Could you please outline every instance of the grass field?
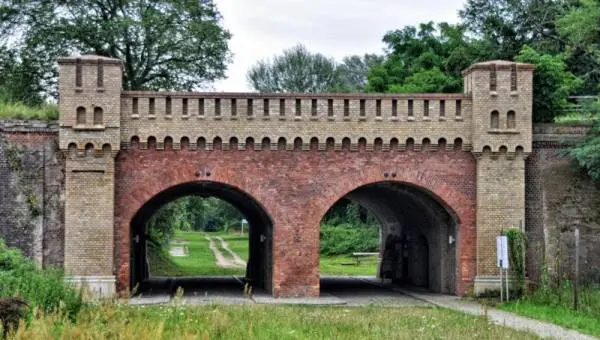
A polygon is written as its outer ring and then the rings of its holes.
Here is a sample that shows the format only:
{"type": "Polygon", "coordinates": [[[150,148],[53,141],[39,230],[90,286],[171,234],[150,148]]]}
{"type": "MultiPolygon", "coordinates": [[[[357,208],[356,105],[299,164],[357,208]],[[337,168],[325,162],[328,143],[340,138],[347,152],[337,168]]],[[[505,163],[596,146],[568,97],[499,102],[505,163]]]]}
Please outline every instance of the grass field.
{"type": "Polygon", "coordinates": [[[43,316],[35,319],[28,325],[23,324],[14,337],[16,339],[201,339],[400,339],[537,339],[533,335],[491,324],[485,319],[438,308],[320,307],[248,305],[218,305],[191,306],[175,305],[135,307],[109,305],[85,309],[79,314],[75,323],[60,315],[43,316]]]}
{"type": "MultiPolygon", "coordinates": [[[[189,255],[185,257],[173,257],[166,253],[155,251],[149,251],[149,257],[151,276],[214,276],[245,275],[245,268],[238,269],[234,268],[223,268],[216,265],[215,258],[208,245],[205,235],[227,237],[220,233],[185,232],[177,231],[175,240],[188,242],[187,246],[189,255]]],[[[246,247],[245,258],[247,259],[248,242],[246,241],[246,247]]],[[[224,255],[228,255],[225,251],[221,250],[224,255]]],[[[242,253],[238,252],[239,256],[243,258],[242,253]]],[[[220,243],[216,243],[220,248],[220,243]]]]}
{"type": "MultiPolygon", "coordinates": [[[[205,236],[216,237],[222,237],[228,244],[230,249],[246,261],[248,260],[249,243],[247,233],[243,236],[237,233],[217,232],[188,232],[176,231],[175,240],[188,242],[187,246],[189,252],[187,257],[173,257],[165,252],[149,251],[149,259],[152,276],[210,276],[233,275],[245,275],[245,268],[222,268],[217,266],[214,255],[210,249],[205,236]]],[[[320,261],[321,275],[375,276],[377,269],[377,257],[362,258],[358,266],[352,256],[321,256],[320,261]]],[[[230,258],[229,253],[222,249],[220,243],[215,240],[217,245],[224,256],[230,258]]]]}

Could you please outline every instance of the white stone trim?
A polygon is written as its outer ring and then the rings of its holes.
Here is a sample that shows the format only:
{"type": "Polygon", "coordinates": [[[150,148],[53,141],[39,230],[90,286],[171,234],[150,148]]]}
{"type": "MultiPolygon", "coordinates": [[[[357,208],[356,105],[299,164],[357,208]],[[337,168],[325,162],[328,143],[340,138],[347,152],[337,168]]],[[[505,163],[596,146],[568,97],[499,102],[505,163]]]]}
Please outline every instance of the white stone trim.
{"type": "Polygon", "coordinates": [[[110,298],[116,295],[116,280],[115,276],[65,276],[65,282],[72,284],[77,287],[84,287],[91,293],[93,297],[100,298],[110,298]]]}

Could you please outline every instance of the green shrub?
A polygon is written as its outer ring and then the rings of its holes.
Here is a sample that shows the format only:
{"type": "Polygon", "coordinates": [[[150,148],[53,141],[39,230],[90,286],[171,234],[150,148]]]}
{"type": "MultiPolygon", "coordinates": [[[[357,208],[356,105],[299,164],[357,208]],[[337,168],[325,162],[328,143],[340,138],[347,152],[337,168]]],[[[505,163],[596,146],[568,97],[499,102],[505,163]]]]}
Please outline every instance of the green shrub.
{"type": "Polygon", "coordinates": [[[18,249],[9,249],[5,244],[4,241],[0,240],[0,296],[19,296],[25,299],[29,306],[28,317],[34,309],[38,309],[48,312],[60,311],[68,315],[73,318],[77,314],[84,304],[81,292],[65,284],[62,272],[55,270],[42,270],[38,269],[31,259],[25,258],[18,249]]]}
{"type": "Polygon", "coordinates": [[[374,252],[379,250],[379,227],[375,225],[362,224],[358,225],[343,224],[337,225],[322,224],[320,232],[320,253],[324,255],[337,255],[350,254],[354,252],[374,252]]]}

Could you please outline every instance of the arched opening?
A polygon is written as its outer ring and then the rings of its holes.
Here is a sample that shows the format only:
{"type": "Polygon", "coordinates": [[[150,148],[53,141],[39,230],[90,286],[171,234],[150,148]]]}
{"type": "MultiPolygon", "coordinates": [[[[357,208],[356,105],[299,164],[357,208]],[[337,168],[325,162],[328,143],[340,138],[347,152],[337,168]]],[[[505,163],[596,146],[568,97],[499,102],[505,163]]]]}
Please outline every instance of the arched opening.
{"type": "Polygon", "coordinates": [[[246,150],[250,150],[253,151],[254,149],[254,139],[252,137],[248,137],[246,140],[245,145],[246,150]]]}
{"type": "Polygon", "coordinates": [[[130,233],[131,242],[130,273],[130,288],[140,293],[156,293],[173,292],[180,287],[188,294],[202,294],[216,286],[235,288],[242,295],[246,283],[256,291],[272,291],[272,219],[258,201],[246,193],[236,188],[225,184],[207,181],[198,181],[181,184],[162,191],[144,204],[138,211],[131,222],[130,233]]]}
{"type": "Polygon", "coordinates": [[[334,151],[335,147],[335,141],[333,137],[328,137],[326,140],[326,150],[329,151],[334,151]]]}
{"type": "Polygon", "coordinates": [[[345,195],[330,208],[321,220],[320,247],[321,292],[325,294],[335,292],[339,288],[340,282],[339,275],[350,276],[370,277],[378,282],[423,287],[435,292],[454,294],[456,287],[456,246],[458,237],[458,218],[440,199],[425,189],[406,183],[386,181],[362,186],[345,195]]]}
{"type": "Polygon", "coordinates": [[[189,138],[185,136],[180,139],[180,148],[181,150],[185,150],[189,149],[189,143],[190,145],[189,138]]]}
{"type": "Polygon", "coordinates": [[[238,149],[238,141],[237,137],[231,137],[229,140],[229,149],[235,151],[239,150],[238,149]]]}
{"type": "Polygon", "coordinates": [[[79,125],[85,125],[86,123],[86,109],[83,107],[78,107],[76,111],[76,124],[79,125]]]}
{"type": "Polygon", "coordinates": [[[284,137],[280,137],[278,140],[277,145],[277,150],[281,151],[285,151],[286,149],[286,139],[284,137]]]}
{"type": "Polygon", "coordinates": [[[196,146],[197,150],[205,150],[206,146],[206,139],[203,137],[199,137],[197,140],[196,146]]]}
{"type": "Polygon", "coordinates": [[[499,112],[495,110],[491,112],[490,125],[491,128],[494,129],[498,129],[499,127],[499,112]]]}
{"type": "Polygon", "coordinates": [[[94,112],[93,121],[94,125],[103,125],[103,111],[101,107],[96,107],[94,108],[94,112]]]}
{"type": "Polygon", "coordinates": [[[261,150],[266,151],[270,150],[271,144],[270,139],[268,137],[264,137],[262,140],[261,145],[261,150]]]}
{"type": "Polygon", "coordinates": [[[515,129],[516,127],[516,116],[515,111],[511,110],[507,112],[507,116],[506,127],[508,129],[515,129]]]}

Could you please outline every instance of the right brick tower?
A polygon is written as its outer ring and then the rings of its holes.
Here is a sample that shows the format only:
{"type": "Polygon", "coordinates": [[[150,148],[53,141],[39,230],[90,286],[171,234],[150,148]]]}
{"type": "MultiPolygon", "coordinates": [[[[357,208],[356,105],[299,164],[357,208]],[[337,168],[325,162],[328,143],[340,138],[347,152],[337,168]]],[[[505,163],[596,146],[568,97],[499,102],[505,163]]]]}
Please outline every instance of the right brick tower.
{"type": "Polygon", "coordinates": [[[490,61],[473,65],[463,72],[464,82],[464,91],[472,95],[472,137],[473,153],[477,160],[476,194],[477,198],[476,216],[477,230],[476,256],[477,260],[477,273],[474,284],[475,294],[479,295],[487,291],[498,290],[500,286],[499,271],[496,265],[496,238],[504,229],[525,227],[525,160],[532,148],[532,125],[533,65],[502,61],[490,61]]]}

